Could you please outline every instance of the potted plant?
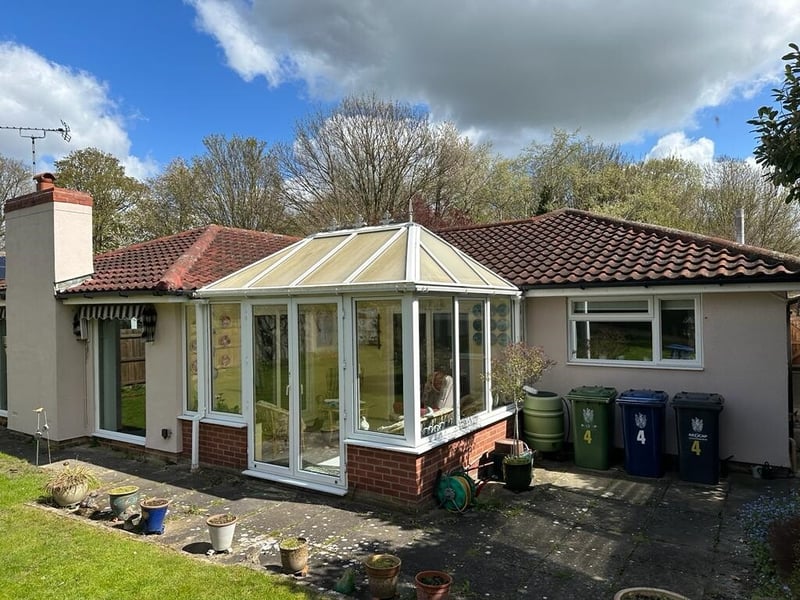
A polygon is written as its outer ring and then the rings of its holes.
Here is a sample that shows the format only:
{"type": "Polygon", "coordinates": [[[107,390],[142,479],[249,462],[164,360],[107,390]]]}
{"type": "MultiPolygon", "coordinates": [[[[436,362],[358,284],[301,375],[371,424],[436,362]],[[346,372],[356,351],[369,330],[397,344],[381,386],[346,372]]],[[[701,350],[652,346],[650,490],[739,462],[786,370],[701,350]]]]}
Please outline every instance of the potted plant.
{"type": "Polygon", "coordinates": [[[157,497],[142,499],[139,503],[141,511],[141,518],[140,525],[144,534],[153,533],[162,534],[164,531],[164,524],[170,501],[169,499],[157,497]]]}
{"type": "Polygon", "coordinates": [[[393,598],[396,594],[397,582],[400,569],[402,563],[400,558],[394,555],[388,554],[373,554],[363,561],[367,573],[371,597],[379,600],[393,598]]]}
{"type": "Polygon", "coordinates": [[[492,357],[490,380],[493,393],[509,400],[514,405],[513,428],[513,446],[509,455],[503,457],[503,471],[506,487],[514,491],[528,490],[532,477],[533,454],[524,443],[520,443],[519,411],[525,397],[525,388],[531,386],[539,380],[545,371],[555,364],[539,346],[530,346],[522,342],[516,342],[502,348],[497,355],[492,357]]]}
{"type": "Polygon", "coordinates": [[[99,487],[100,481],[92,471],[84,465],[64,462],[63,467],[59,470],[51,474],[44,487],[45,491],[59,507],[67,507],[75,505],[83,501],[88,494],[89,490],[99,487]]]}
{"type": "Polygon", "coordinates": [[[414,580],[417,593],[417,600],[446,600],[449,598],[450,588],[453,582],[452,576],[443,571],[435,570],[425,570],[417,573],[414,580]]]}
{"type": "Polygon", "coordinates": [[[279,547],[281,562],[284,572],[291,574],[303,575],[307,572],[308,549],[308,544],[306,538],[300,537],[289,537],[281,540],[278,545],[279,547]]]}
{"type": "Polygon", "coordinates": [[[235,514],[223,513],[209,516],[206,520],[212,547],[215,552],[229,552],[232,545],[236,525],[238,520],[235,514]]]}
{"type": "Polygon", "coordinates": [[[663,589],[650,587],[631,587],[618,591],[614,596],[614,600],[689,600],[686,596],[663,589]]]}
{"type": "Polygon", "coordinates": [[[131,512],[131,508],[136,507],[139,496],[139,487],[134,485],[127,485],[113,488],[108,491],[111,510],[115,517],[121,519],[131,512]]]}

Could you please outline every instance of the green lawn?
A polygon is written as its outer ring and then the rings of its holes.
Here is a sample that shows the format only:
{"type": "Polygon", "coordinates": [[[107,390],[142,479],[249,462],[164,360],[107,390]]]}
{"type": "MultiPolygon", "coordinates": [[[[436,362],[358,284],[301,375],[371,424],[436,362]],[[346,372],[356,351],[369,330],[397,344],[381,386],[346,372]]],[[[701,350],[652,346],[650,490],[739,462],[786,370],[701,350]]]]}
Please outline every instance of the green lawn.
{"type": "Polygon", "coordinates": [[[39,600],[127,599],[194,600],[225,598],[295,600],[321,597],[283,578],[241,566],[229,567],[217,565],[183,555],[176,551],[59,515],[32,505],[40,498],[45,477],[41,469],[0,452],[0,530],[3,536],[1,598],[35,598],[39,600]]]}

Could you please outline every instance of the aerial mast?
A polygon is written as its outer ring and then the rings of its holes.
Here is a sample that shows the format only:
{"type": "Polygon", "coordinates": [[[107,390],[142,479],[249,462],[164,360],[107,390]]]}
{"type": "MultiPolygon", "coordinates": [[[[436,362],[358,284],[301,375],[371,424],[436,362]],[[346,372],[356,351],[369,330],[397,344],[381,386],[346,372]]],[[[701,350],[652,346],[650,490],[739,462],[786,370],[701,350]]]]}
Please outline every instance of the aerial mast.
{"type": "Polygon", "coordinates": [[[20,136],[31,139],[32,151],[32,158],[33,174],[36,174],[36,159],[35,140],[45,138],[48,132],[54,132],[59,133],[66,142],[69,142],[71,139],[69,126],[61,119],[62,127],[56,128],[25,127],[11,126],[4,126],[0,125],[0,129],[17,130],[20,136]]]}

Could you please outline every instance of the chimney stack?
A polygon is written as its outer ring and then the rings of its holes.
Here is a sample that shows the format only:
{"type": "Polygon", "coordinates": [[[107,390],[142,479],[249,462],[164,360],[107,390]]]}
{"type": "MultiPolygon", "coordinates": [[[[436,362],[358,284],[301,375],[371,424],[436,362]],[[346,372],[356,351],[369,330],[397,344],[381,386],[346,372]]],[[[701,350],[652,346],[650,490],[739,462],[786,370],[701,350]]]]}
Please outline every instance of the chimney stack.
{"type": "Polygon", "coordinates": [[[42,191],[54,188],[55,177],[52,173],[44,172],[34,176],[34,180],[36,181],[36,191],[42,191]]]}

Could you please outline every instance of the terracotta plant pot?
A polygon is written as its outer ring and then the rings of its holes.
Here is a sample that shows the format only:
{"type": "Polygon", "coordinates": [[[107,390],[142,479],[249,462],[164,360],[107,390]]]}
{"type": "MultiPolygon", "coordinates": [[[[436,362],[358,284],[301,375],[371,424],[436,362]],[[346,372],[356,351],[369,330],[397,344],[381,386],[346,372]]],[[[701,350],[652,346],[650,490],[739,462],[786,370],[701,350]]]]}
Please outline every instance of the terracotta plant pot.
{"type": "Polygon", "coordinates": [[[650,587],[633,587],[631,588],[626,588],[617,592],[614,596],[614,600],[689,600],[686,596],[663,589],[650,587]]]}
{"type": "Polygon", "coordinates": [[[452,576],[443,571],[433,570],[419,571],[415,576],[415,584],[417,596],[417,600],[446,600],[449,598],[450,588],[453,582],[452,576]]]}
{"type": "Polygon", "coordinates": [[[380,600],[392,598],[396,595],[397,582],[401,564],[401,559],[395,555],[387,554],[373,554],[364,561],[364,565],[367,572],[370,593],[372,598],[380,600]]]}
{"type": "Polygon", "coordinates": [[[212,547],[215,552],[227,552],[231,549],[237,521],[237,516],[225,513],[210,516],[206,520],[212,547]]]}
{"type": "Polygon", "coordinates": [[[308,544],[306,539],[302,537],[285,538],[279,542],[279,547],[281,562],[284,572],[291,574],[299,574],[303,575],[307,572],[308,550],[308,544]]]}

